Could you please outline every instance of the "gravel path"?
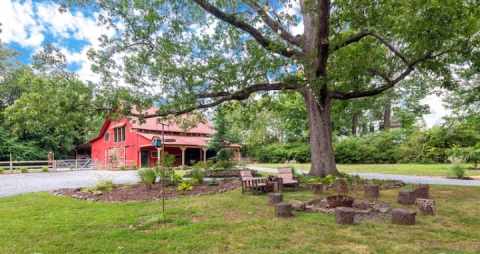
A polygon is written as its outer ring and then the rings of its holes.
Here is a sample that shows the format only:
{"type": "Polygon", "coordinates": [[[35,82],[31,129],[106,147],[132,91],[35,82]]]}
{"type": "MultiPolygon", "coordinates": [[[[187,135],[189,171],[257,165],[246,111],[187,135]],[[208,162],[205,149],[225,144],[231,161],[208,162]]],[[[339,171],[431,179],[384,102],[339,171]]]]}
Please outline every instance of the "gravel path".
{"type": "Polygon", "coordinates": [[[135,183],[139,181],[136,171],[114,171],[92,170],[87,170],[83,171],[54,172],[46,173],[37,173],[15,174],[6,174],[0,175],[0,197],[11,196],[26,193],[44,191],[51,191],[62,188],[70,188],[91,187],[101,180],[111,180],[116,184],[124,184],[135,183]]]}
{"type": "MultiPolygon", "coordinates": [[[[349,173],[352,175],[357,175],[363,178],[368,179],[391,180],[398,180],[402,181],[406,183],[417,184],[447,185],[464,186],[480,186],[480,180],[468,180],[450,179],[439,177],[420,176],[398,175],[393,174],[371,173],[349,173]]],[[[262,172],[269,173],[276,173],[277,171],[276,169],[259,167],[249,166],[249,168],[262,172]]]]}

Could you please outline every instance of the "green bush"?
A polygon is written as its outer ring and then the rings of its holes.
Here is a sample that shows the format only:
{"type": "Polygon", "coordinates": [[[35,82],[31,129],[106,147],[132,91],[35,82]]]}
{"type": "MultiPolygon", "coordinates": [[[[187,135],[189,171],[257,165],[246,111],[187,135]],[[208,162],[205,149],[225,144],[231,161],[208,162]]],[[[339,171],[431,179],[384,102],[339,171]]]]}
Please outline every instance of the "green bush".
{"type": "Polygon", "coordinates": [[[194,183],[197,184],[203,184],[204,180],[204,178],[205,174],[203,170],[199,169],[193,169],[191,172],[191,177],[194,183]]]}
{"type": "Polygon", "coordinates": [[[3,174],[5,171],[3,168],[0,168],[0,174],[3,174]]]}
{"type": "Polygon", "coordinates": [[[310,159],[310,151],[309,144],[305,143],[297,143],[281,144],[276,143],[263,146],[258,146],[250,148],[248,152],[249,156],[253,157],[262,162],[281,163],[288,160],[294,160],[300,163],[308,162],[310,159]]]}
{"type": "Polygon", "coordinates": [[[22,173],[29,173],[29,172],[28,168],[21,168],[20,171],[22,173]]]}
{"type": "Polygon", "coordinates": [[[219,170],[223,169],[228,170],[234,168],[236,164],[237,163],[233,161],[223,160],[219,160],[221,161],[217,161],[213,166],[214,169],[219,169],[219,170]]]}
{"type": "Polygon", "coordinates": [[[114,185],[112,181],[113,180],[101,180],[96,183],[95,189],[96,191],[107,192],[112,191],[114,185]]]}
{"type": "Polygon", "coordinates": [[[145,168],[138,171],[138,175],[140,178],[141,182],[147,186],[147,188],[149,188],[155,183],[157,175],[156,174],[154,170],[149,168],[145,168]]]}
{"type": "Polygon", "coordinates": [[[459,179],[463,179],[465,177],[466,173],[466,171],[464,167],[463,167],[459,164],[453,164],[449,169],[449,171],[450,175],[454,177],[459,179]]]}
{"type": "Polygon", "coordinates": [[[46,167],[42,167],[41,171],[44,172],[49,172],[49,168],[45,166],[46,167]]]}
{"type": "Polygon", "coordinates": [[[178,191],[191,191],[193,188],[192,184],[190,182],[184,181],[182,182],[181,182],[179,186],[177,188],[178,191]]]}

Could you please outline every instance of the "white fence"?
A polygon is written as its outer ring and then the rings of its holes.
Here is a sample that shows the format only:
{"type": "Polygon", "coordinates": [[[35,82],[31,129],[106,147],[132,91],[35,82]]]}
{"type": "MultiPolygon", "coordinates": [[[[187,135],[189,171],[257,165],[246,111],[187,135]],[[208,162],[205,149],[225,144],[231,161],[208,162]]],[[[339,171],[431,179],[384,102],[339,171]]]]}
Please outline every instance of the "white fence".
{"type": "Polygon", "coordinates": [[[70,160],[64,160],[30,161],[0,161],[0,169],[14,171],[16,170],[41,171],[48,168],[48,171],[58,171],[81,170],[86,170],[95,169],[95,163],[90,159],[72,159],[70,160]]]}

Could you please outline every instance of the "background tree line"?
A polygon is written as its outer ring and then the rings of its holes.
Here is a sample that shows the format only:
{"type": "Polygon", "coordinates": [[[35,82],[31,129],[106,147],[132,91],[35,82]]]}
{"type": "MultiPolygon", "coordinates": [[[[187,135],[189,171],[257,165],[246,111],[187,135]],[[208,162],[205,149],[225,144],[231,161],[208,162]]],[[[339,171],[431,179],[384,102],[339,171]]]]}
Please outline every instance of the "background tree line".
{"type": "Polygon", "coordinates": [[[25,160],[46,159],[49,150],[55,152],[57,158],[64,158],[74,155],[75,147],[86,142],[97,133],[100,124],[103,119],[102,112],[95,110],[94,85],[85,83],[67,71],[64,57],[55,48],[48,46],[33,57],[31,65],[22,64],[16,61],[16,52],[0,44],[0,161],[9,159],[10,154],[17,160],[25,160]]]}

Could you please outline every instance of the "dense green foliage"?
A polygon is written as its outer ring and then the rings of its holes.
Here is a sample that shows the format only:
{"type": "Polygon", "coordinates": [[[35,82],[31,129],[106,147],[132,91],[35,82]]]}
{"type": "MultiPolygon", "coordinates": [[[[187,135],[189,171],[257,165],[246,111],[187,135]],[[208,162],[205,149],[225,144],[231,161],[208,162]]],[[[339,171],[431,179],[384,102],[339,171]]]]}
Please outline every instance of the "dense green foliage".
{"type": "MultiPolygon", "coordinates": [[[[480,143],[480,132],[472,126],[458,125],[451,126],[435,127],[428,130],[415,130],[395,129],[388,131],[377,132],[361,136],[343,136],[336,139],[334,144],[336,159],[338,163],[433,163],[444,163],[456,159],[451,157],[453,149],[461,149],[462,153],[460,157],[467,162],[473,162],[478,161],[475,147],[480,143]]],[[[295,160],[300,163],[308,161],[309,157],[308,143],[297,143],[281,144],[275,143],[247,151],[251,157],[261,162],[268,162],[275,163],[284,162],[290,160],[295,160]]]]}
{"type": "Polygon", "coordinates": [[[95,110],[94,87],[81,81],[73,75],[63,70],[60,63],[53,61],[59,56],[49,57],[52,48],[47,46],[48,50],[42,51],[35,55],[35,70],[28,66],[8,65],[2,63],[11,61],[12,54],[0,54],[0,68],[2,72],[0,77],[0,161],[9,159],[11,153],[14,160],[23,160],[46,159],[48,152],[52,151],[56,154],[56,158],[64,158],[73,154],[76,146],[85,143],[96,134],[102,120],[102,112],[95,110]],[[41,61],[48,58],[48,62],[41,61]]]}

